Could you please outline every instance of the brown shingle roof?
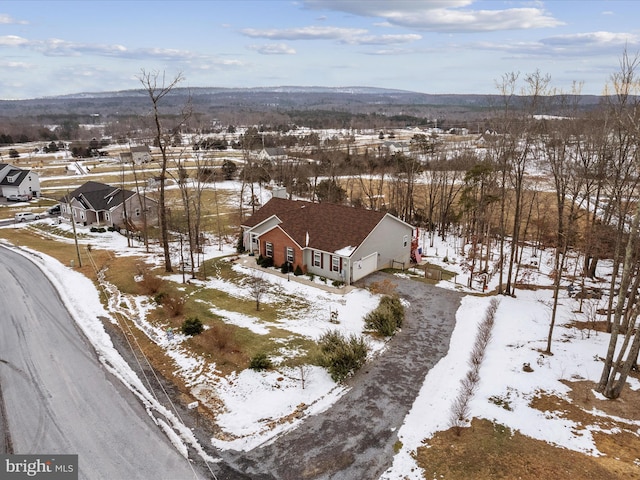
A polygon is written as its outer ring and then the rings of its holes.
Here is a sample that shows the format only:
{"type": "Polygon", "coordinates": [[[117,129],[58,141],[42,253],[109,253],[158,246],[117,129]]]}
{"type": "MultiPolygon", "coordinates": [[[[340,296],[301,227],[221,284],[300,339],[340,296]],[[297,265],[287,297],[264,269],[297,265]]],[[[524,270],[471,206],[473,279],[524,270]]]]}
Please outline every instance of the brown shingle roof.
{"type": "Polygon", "coordinates": [[[258,211],[244,222],[243,226],[254,227],[274,215],[281,220],[280,227],[302,247],[307,247],[329,252],[334,252],[349,247],[355,247],[359,246],[384,217],[384,213],[374,211],[327,203],[315,203],[283,199],[274,197],[270,200],[258,211]],[[307,232],[309,237],[308,246],[306,240],[307,232]]]}

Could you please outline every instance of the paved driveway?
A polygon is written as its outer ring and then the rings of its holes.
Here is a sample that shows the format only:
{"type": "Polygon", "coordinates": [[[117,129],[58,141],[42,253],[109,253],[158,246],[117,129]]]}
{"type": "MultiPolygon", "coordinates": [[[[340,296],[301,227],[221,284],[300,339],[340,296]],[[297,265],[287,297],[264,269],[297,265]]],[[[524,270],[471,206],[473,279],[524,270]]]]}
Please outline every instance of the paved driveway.
{"type": "MultiPolygon", "coordinates": [[[[219,471],[218,479],[271,479],[294,480],[316,479],[367,480],[377,479],[391,464],[394,453],[393,446],[397,439],[397,432],[417,396],[428,371],[447,353],[461,294],[427,285],[416,281],[376,273],[366,278],[367,284],[390,277],[396,285],[401,296],[410,302],[402,331],[394,337],[386,352],[351,379],[349,392],[325,412],[308,418],[296,429],[280,437],[270,444],[249,452],[222,452],[228,471],[219,471]]],[[[433,412],[433,415],[443,415],[447,412],[433,412]]]]}

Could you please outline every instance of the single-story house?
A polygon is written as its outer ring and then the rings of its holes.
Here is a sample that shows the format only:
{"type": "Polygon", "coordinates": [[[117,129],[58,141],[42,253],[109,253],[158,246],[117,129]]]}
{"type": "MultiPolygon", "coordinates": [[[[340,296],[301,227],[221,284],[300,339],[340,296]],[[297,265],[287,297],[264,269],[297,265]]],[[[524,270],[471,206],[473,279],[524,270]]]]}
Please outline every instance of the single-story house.
{"type": "Polygon", "coordinates": [[[288,159],[287,151],[281,147],[275,147],[273,148],[263,148],[256,156],[258,160],[263,161],[283,161],[288,159]]]}
{"type": "Polygon", "coordinates": [[[149,226],[158,226],[158,202],[135,192],[93,181],[89,181],[67,195],[60,199],[61,211],[61,217],[68,219],[73,218],[75,222],[90,225],[135,229],[142,229],[145,223],[149,226]]]}
{"type": "Polygon", "coordinates": [[[9,164],[0,163],[0,191],[2,196],[7,197],[11,195],[28,195],[32,197],[40,197],[40,187],[39,176],[35,171],[17,168],[9,164]]]}
{"type": "Polygon", "coordinates": [[[393,156],[399,153],[406,153],[410,151],[409,147],[406,143],[386,141],[382,143],[382,147],[389,155],[393,156]]]}
{"type": "Polygon", "coordinates": [[[314,203],[273,197],[253,215],[242,223],[244,248],[254,254],[273,258],[274,265],[279,266],[287,262],[294,268],[299,267],[304,272],[350,284],[379,269],[390,267],[408,266],[411,260],[411,242],[414,228],[391,214],[327,203],[314,203]]]}

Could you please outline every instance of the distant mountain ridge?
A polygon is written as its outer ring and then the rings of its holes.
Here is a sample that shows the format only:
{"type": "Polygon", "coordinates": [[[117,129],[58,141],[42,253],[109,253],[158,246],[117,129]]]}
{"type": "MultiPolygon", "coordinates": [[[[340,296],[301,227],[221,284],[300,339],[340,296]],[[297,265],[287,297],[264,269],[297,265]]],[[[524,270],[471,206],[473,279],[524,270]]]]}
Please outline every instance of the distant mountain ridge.
{"type": "MultiPolygon", "coordinates": [[[[275,86],[273,87],[180,87],[174,89],[174,94],[181,94],[185,92],[191,92],[200,95],[212,95],[234,93],[240,94],[245,93],[324,93],[384,95],[397,94],[401,94],[424,95],[420,93],[404,90],[373,87],[352,86],[338,87],[308,86],[275,86]]],[[[133,96],[148,95],[146,91],[142,89],[128,89],[128,90],[101,92],[82,92],[78,93],[35,98],[28,100],[47,99],[64,99],[109,98],[123,96],[128,97],[133,96]]]]}
{"type": "MultiPolygon", "coordinates": [[[[215,87],[174,88],[162,101],[161,105],[163,114],[179,114],[190,99],[194,113],[235,122],[245,120],[236,117],[238,113],[254,112],[258,114],[269,112],[284,115],[294,112],[336,112],[336,117],[341,112],[345,114],[341,124],[350,124],[347,115],[358,115],[405,116],[410,123],[410,118],[445,118],[468,121],[486,117],[501,104],[501,95],[471,94],[429,94],[396,89],[356,86],[334,87],[312,86],[277,86],[271,87],[231,88],[215,87]]],[[[108,92],[89,92],[23,100],[0,100],[0,118],[40,118],[55,122],[66,116],[107,118],[146,115],[151,107],[148,92],[142,88],[108,92]]],[[[599,102],[602,96],[580,96],[581,105],[589,109],[599,102]]],[[[557,114],[552,107],[538,114],[557,114]]]]}

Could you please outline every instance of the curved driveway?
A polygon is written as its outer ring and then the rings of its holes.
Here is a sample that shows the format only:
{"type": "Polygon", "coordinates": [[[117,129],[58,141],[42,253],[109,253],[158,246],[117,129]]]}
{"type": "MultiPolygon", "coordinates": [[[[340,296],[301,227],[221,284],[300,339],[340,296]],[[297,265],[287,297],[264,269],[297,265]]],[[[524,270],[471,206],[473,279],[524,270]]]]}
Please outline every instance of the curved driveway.
{"type": "MultiPolygon", "coordinates": [[[[219,478],[234,479],[245,478],[258,479],[304,480],[309,479],[370,480],[377,479],[391,464],[398,431],[418,394],[427,373],[448,351],[450,339],[455,323],[455,316],[462,295],[456,292],[441,289],[412,280],[376,273],[366,278],[367,283],[389,278],[397,285],[399,294],[410,302],[402,330],[392,340],[386,352],[351,379],[349,392],[323,413],[307,418],[298,428],[280,437],[270,444],[252,451],[233,454],[222,453],[229,465],[233,465],[235,472],[220,473],[219,478]]],[[[447,412],[433,412],[433,415],[443,415],[447,412]]]]}
{"type": "Polygon", "coordinates": [[[52,284],[31,261],[5,248],[0,249],[0,452],[21,454],[79,454],[79,478],[91,480],[137,479],[182,480],[207,477],[196,477],[187,460],[180,455],[150,418],[136,397],[102,367],[93,348],[76,326],[52,284]]]}

